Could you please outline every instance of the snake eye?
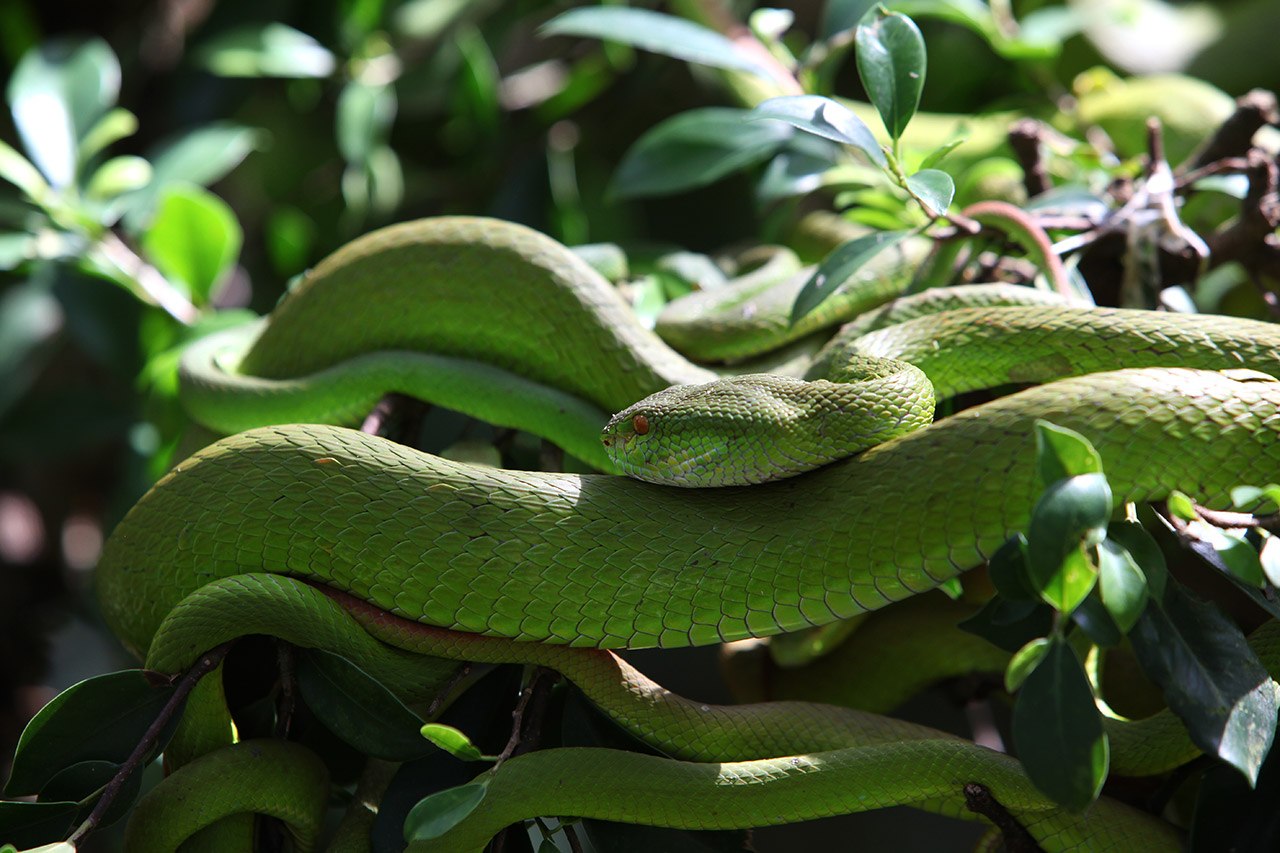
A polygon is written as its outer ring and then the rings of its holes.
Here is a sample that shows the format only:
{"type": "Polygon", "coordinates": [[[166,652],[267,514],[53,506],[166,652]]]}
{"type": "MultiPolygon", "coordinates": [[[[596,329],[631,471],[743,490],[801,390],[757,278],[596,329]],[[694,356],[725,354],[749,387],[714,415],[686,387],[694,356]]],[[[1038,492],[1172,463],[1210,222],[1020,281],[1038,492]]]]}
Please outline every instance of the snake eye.
{"type": "Polygon", "coordinates": [[[643,415],[635,415],[632,419],[632,428],[636,435],[646,435],[649,431],[650,425],[647,417],[643,415]]]}

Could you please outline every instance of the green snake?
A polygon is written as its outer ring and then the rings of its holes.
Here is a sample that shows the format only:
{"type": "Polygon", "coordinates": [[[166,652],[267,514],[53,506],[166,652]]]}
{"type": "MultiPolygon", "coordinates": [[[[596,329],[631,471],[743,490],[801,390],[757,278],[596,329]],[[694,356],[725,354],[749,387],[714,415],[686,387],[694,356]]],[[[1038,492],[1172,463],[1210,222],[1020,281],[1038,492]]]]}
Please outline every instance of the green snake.
{"type": "MultiPolygon", "coordinates": [[[[524,816],[583,815],[687,827],[746,826],[908,802],[959,815],[963,783],[980,780],[1049,848],[1125,849],[1136,838],[1175,844],[1166,825],[1104,799],[1082,817],[1055,810],[1006,757],[917,727],[800,704],[761,707],[781,741],[734,746],[741,712],[708,709],[713,725],[645,721],[660,689],[585,649],[701,645],[822,625],[925,592],[981,561],[1027,522],[1037,489],[1032,426],[1041,417],[1089,435],[1103,456],[1117,502],[1160,499],[1176,488],[1213,502],[1237,484],[1277,478],[1280,455],[1280,332],[1268,324],[1236,319],[1052,306],[983,306],[921,317],[861,337],[852,361],[895,365],[872,376],[907,376],[916,401],[1007,382],[1047,382],[936,422],[799,477],[748,487],[680,489],[616,476],[507,471],[452,462],[349,429],[297,422],[355,423],[385,392],[407,393],[504,425],[535,431],[606,472],[631,465],[606,456],[598,436],[610,413],[676,385],[709,383],[716,374],[684,359],[637,322],[615,289],[559,244],[520,226],[480,219],[440,218],[386,228],[356,241],[321,263],[263,323],[220,336],[193,350],[184,363],[184,390],[195,418],[224,433],[268,423],[218,442],[179,464],[137,504],[109,539],[97,576],[104,614],[118,636],[154,668],[176,672],[224,638],[257,630],[240,605],[269,613],[276,636],[343,652],[370,669],[416,667],[421,656],[551,662],[591,694],[612,683],[625,697],[612,713],[675,759],[581,750],[549,750],[511,759],[497,771],[485,804],[451,833],[422,849],[476,850],[496,828],[524,816]],[[576,668],[579,651],[611,672],[599,685],[576,668]]],[[[774,446],[742,411],[727,411],[735,464],[758,468],[774,446]]],[[[677,414],[650,408],[643,436],[660,456],[687,455],[688,435],[677,414]]],[[[891,404],[907,387],[893,381],[857,405],[908,422],[891,404]]],[[[191,790],[181,770],[155,796],[191,790]]],[[[199,772],[227,756],[215,751],[189,765],[199,772]]],[[[622,423],[637,432],[634,409],[622,423]]]]}

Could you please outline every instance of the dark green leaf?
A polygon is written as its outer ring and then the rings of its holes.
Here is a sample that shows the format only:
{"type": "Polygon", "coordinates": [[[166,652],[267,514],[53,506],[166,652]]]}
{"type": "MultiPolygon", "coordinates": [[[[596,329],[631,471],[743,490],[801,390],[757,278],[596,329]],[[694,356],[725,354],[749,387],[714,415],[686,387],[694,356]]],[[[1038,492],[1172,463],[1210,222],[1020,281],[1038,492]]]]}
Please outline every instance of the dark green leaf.
{"type": "Polygon", "coordinates": [[[1107,531],[1107,540],[1124,547],[1145,577],[1148,590],[1151,596],[1158,598],[1163,595],[1168,573],[1163,554],[1155,540],[1140,523],[1131,521],[1123,521],[1110,524],[1107,531]]]}
{"type": "Polygon", "coordinates": [[[802,134],[790,140],[769,163],[756,187],[756,197],[764,204],[813,192],[821,187],[826,173],[834,167],[838,158],[838,147],[827,140],[802,134]]]}
{"type": "Polygon", "coordinates": [[[119,92],[121,74],[118,60],[104,40],[94,38],[82,41],[65,39],[50,41],[25,54],[10,79],[7,94],[17,129],[31,158],[55,187],[69,186],[76,177],[79,141],[115,102],[119,92]]]}
{"type": "Polygon", "coordinates": [[[487,792],[488,780],[455,787],[435,793],[423,799],[412,808],[405,822],[404,831],[405,840],[411,842],[435,839],[447,832],[467,817],[483,800],[487,792]]]}
{"type": "MultiPolygon", "coordinates": [[[[35,794],[59,771],[84,761],[101,760],[123,763],[134,749],[172,694],[172,688],[152,686],[140,670],[129,670],[95,677],[76,684],[59,694],[28,723],[20,739],[4,794],[11,796],[35,794]]],[[[161,749],[168,737],[162,737],[161,749]]]]}
{"type": "Polygon", "coordinates": [[[1168,706],[1186,725],[1194,743],[1204,751],[1216,755],[1239,769],[1252,784],[1272,742],[1276,727],[1280,685],[1271,679],[1237,626],[1212,605],[1189,597],[1175,581],[1168,581],[1161,600],[1153,598],[1129,635],[1138,661],[1149,678],[1161,687],[1168,706]]]}
{"type": "Polygon", "coordinates": [[[878,0],[828,0],[824,7],[821,30],[822,38],[826,39],[832,36],[855,27],[858,23],[876,3],[878,0]]]}
{"type": "Polygon", "coordinates": [[[1098,584],[1101,601],[1121,632],[1127,634],[1141,614],[1147,603],[1147,578],[1133,556],[1121,543],[1112,538],[1109,531],[1108,538],[1100,544],[1097,552],[1099,573],[1098,584]]]}
{"type": "Polygon", "coordinates": [[[1029,577],[1045,601],[1064,613],[1070,613],[1091,590],[1096,580],[1096,571],[1087,552],[1104,537],[1111,509],[1111,491],[1104,475],[1095,473],[1076,476],[1057,481],[1046,489],[1034,508],[1027,535],[1026,557],[1029,577]]]}
{"type": "Polygon", "coordinates": [[[429,723],[422,726],[420,730],[421,735],[439,748],[464,761],[471,761],[480,760],[485,757],[464,733],[455,727],[439,723],[429,723]]]}
{"type": "Polygon", "coordinates": [[[922,169],[907,178],[907,186],[916,197],[925,204],[928,213],[936,215],[946,214],[955,195],[955,185],[950,175],[945,172],[934,169],[922,169]]]}
{"type": "Polygon", "coordinates": [[[1074,651],[1061,639],[1053,642],[1041,661],[1027,677],[1017,697],[1012,725],[1017,754],[1031,780],[1046,795],[1070,810],[1080,811],[1096,799],[1107,774],[1109,762],[1109,745],[1085,671],[1074,651]]]}
{"type": "MultiPolygon", "coordinates": [[[[90,796],[102,789],[118,772],[122,765],[107,761],[86,761],[71,766],[58,773],[40,791],[39,798],[40,802],[79,802],[88,800],[76,820],[84,820],[99,798],[90,796]]],[[[140,791],[143,775],[140,769],[134,771],[121,788],[99,824],[105,827],[117,821],[129,812],[140,791]]]]}
{"type": "Polygon", "coordinates": [[[1004,682],[1006,691],[1010,693],[1016,692],[1030,674],[1039,664],[1049,651],[1052,644],[1048,637],[1040,637],[1031,641],[1015,652],[1006,669],[1004,682]]]}
{"type": "Polygon", "coordinates": [[[886,13],[882,10],[873,10],[859,25],[856,32],[856,60],[860,77],[872,103],[876,107],[889,134],[895,140],[900,137],[917,109],[926,72],[926,54],[923,38],[912,20],[901,13],[886,13]]]}
{"type": "Polygon", "coordinates": [[[335,68],[335,59],[331,52],[309,35],[279,22],[273,22],[264,25],[247,27],[223,34],[209,41],[200,52],[200,59],[209,70],[218,75],[230,77],[260,77],[315,78],[327,77],[335,68]]]}
{"type": "Polygon", "coordinates": [[[858,237],[839,246],[826,256],[798,294],[791,310],[791,323],[795,323],[816,308],[827,298],[848,281],[865,265],[882,251],[895,245],[910,235],[911,231],[881,231],[858,237]]]}
{"type": "Polygon", "coordinates": [[[748,120],[776,120],[785,122],[805,132],[862,150],[874,162],[884,167],[886,158],[879,144],[868,127],[846,107],[831,99],[815,95],[799,95],[771,98],[756,106],[747,116],[748,120]]]}
{"type": "Polygon", "coordinates": [[[750,72],[767,79],[773,79],[768,71],[738,48],[731,40],[708,28],[682,19],[649,10],[616,6],[573,9],[557,16],[540,28],[539,34],[543,36],[568,35],[594,38],[626,44],[648,51],[703,65],[750,72]]]}
{"type": "Polygon", "coordinates": [[[0,837],[20,850],[24,850],[58,842],[69,834],[79,806],[74,802],[0,802],[0,837]]]}
{"type": "Polygon", "coordinates": [[[1094,644],[1104,648],[1114,648],[1122,642],[1124,636],[1099,597],[1095,595],[1087,595],[1071,614],[1072,621],[1079,625],[1094,644]]]}
{"type": "Polygon", "coordinates": [[[974,615],[960,622],[957,627],[982,638],[1005,651],[1014,652],[1035,638],[1045,636],[1053,627],[1053,610],[1046,605],[1035,601],[1009,601],[998,595],[992,598],[974,615]]]}
{"type": "Polygon", "coordinates": [[[1011,601],[1038,601],[1040,596],[1031,583],[1027,570],[1024,552],[1026,538],[1021,534],[1017,534],[1002,545],[990,558],[988,564],[988,573],[1000,596],[1011,601]]]}
{"type": "Polygon", "coordinates": [[[407,760],[427,754],[433,747],[419,735],[423,722],[384,686],[344,658],[323,651],[310,649],[299,652],[297,674],[299,689],[308,707],[327,728],[344,741],[367,755],[393,761],[407,760]]]}
{"type": "Polygon", "coordinates": [[[1036,420],[1036,451],[1037,465],[1043,485],[1048,486],[1060,480],[1079,475],[1102,473],[1103,469],[1101,457],[1088,439],[1079,433],[1043,420],[1036,420]]]}
{"type": "Polygon", "coordinates": [[[240,226],[229,206],[215,195],[197,186],[171,186],[162,197],[154,219],[142,239],[142,247],[148,258],[170,282],[184,286],[196,303],[206,302],[216,287],[230,272],[239,254],[242,238],[240,226]]]}
{"type": "Polygon", "coordinates": [[[614,175],[611,189],[617,196],[629,198],[662,195],[707,185],[729,174],[768,159],[792,134],[791,127],[773,122],[748,123],[743,120],[748,111],[725,108],[704,108],[684,112],[662,122],[642,135],[627,152],[614,175]]]}

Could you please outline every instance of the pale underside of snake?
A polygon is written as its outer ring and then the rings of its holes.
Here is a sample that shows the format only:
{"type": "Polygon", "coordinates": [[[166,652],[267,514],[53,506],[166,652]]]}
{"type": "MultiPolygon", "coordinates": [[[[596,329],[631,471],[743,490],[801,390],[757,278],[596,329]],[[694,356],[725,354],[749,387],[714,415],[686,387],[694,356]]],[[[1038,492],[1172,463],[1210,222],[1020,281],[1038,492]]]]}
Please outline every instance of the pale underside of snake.
{"type": "MultiPolygon", "coordinates": [[[[708,383],[716,374],[683,358],[638,323],[614,288],[557,243],[519,226],[479,219],[445,218],[394,226],[358,240],[319,265],[264,323],[205,342],[185,359],[184,394],[196,419],[232,435],[179,464],[126,517],[107,544],[98,579],[104,614],[122,640],[156,667],[175,672],[211,646],[252,627],[237,605],[283,614],[267,632],[353,656],[403,655],[380,642],[439,657],[550,662],[592,694],[595,669],[574,661],[615,661],[605,653],[568,649],[701,645],[822,625],[922,593],[980,562],[1027,522],[1037,490],[1033,424],[1043,418],[1086,434],[1101,452],[1117,503],[1160,499],[1176,488],[1213,502],[1235,485],[1280,477],[1280,334],[1269,324],[1236,319],[1046,305],[971,307],[913,319],[828,348],[815,363],[837,379],[850,359],[893,358],[903,365],[852,383],[860,398],[784,407],[774,426],[740,428],[728,453],[703,434],[707,405],[689,427],[661,406],[627,414],[628,444],[647,443],[648,455],[716,471],[771,464],[795,431],[845,438],[831,418],[854,408],[906,423],[894,403],[1010,383],[1048,382],[953,415],[801,476],[761,485],[712,489],[664,487],[610,474],[577,475],[511,471],[454,463],[342,427],[297,423],[353,423],[387,392],[400,392],[546,437],[603,471],[629,468],[605,454],[598,435],[609,414],[674,385],[708,383]],[[345,609],[310,584],[349,598],[345,609]]],[[[602,751],[548,750],[505,762],[478,812],[430,849],[476,849],[501,825],[536,815],[596,816],[685,827],[749,826],[906,802],[958,815],[965,781],[987,783],[1047,848],[1125,849],[1136,838],[1175,843],[1162,822],[1105,800],[1080,817],[1053,808],[1007,757],[904,723],[858,720],[837,709],[796,703],[718,716],[710,727],[643,722],[645,714],[621,707],[609,712],[676,760],[602,751]],[[766,714],[780,741],[735,746],[724,730],[745,727],[752,713],[766,714]]],[[[649,707],[669,700],[639,675],[606,663],[602,680],[649,707]]],[[[914,255],[888,255],[868,276],[905,278],[914,255]]],[[[717,420],[748,423],[733,397],[717,420]]],[[[165,849],[168,842],[137,837],[138,850],[165,849]]],[[[292,746],[254,746],[275,761],[292,746]]]]}

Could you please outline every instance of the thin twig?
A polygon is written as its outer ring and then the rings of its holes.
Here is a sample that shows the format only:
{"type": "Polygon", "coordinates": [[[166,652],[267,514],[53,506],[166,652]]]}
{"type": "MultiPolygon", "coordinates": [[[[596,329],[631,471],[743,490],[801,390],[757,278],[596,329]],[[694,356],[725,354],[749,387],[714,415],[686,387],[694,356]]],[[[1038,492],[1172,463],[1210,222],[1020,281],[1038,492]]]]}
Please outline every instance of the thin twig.
{"type": "Polygon", "coordinates": [[[1275,533],[1280,533],[1280,512],[1263,515],[1258,515],[1253,513],[1216,510],[1205,507],[1198,504],[1193,504],[1195,510],[1202,520],[1215,527],[1226,529],[1244,529],[1259,527],[1275,533]]]}
{"type": "Polygon", "coordinates": [[[541,703],[543,691],[542,684],[547,682],[548,671],[541,667],[537,667],[512,712],[513,725],[510,738],[494,765],[495,771],[505,761],[512,756],[521,745],[529,745],[521,739],[525,726],[525,715],[536,697],[541,703]]]}
{"type": "Polygon", "coordinates": [[[1043,849],[1038,844],[1034,838],[1004,806],[997,801],[988,788],[980,783],[973,782],[963,785],[966,809],[987,818],[1001,833],[1007,853],[1043,853],[1043,849]]]}
{"type": "Polygon", "coordinates": [[[1008,135],[1009,144],[1024,174],[1024,183],[1028,196],[1033,198],[1046,192],[1052,187],[1043,156],[1043,124],[1033,119],[1025,119],[1017,122],[1010,129],[1008,135]]]}
{"type": "Polygon", "coordinates": [[[107,785],[92,812],[66,841],[73,845],[98,826],[127,781],[145,762],[158,741],[161,734],[199,681],[218,666],[224,659],[232,644],[228,641],[203,655],[179,680],[173,693],[120,769],[107,785]]]}
{"type": "Polygon", "coordinates": [[[1256,88],[1237,99],[1235,112],[1226,120],[1200,149],[1196,151],[1180,171],[1198,169],[1223,159],[1243,156],[1250,149],[1254,135],[1263,126],[1269,124],[1275,125],[1280,124],[1280,110],[1274,93],[1256,88]]]}

